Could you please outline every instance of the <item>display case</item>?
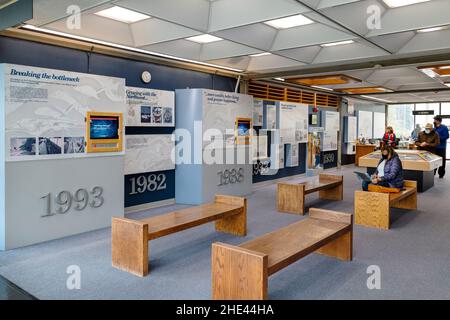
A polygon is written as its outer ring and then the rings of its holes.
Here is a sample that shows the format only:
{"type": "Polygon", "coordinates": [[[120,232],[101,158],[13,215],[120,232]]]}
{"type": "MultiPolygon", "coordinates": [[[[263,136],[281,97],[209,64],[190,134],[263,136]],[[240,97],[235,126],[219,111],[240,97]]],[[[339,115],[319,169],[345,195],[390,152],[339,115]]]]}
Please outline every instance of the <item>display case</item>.
{"type": "MultiPolygon", "coordinates": [[[[414,180],[418,182],[418,191],[423,192],[434,186],[434,170],[438,168],[442,165],[442,158],[436,155],[426,151],[414,150],[396,150],[401,160],[404,172],[404,178],[407,180],[414,180]]],[[[368,173],[371,174],[375,171],[378,164],[381,158],[381,151],[376,151],[359,158],[359,165],[368,168],[368,173]]]]}

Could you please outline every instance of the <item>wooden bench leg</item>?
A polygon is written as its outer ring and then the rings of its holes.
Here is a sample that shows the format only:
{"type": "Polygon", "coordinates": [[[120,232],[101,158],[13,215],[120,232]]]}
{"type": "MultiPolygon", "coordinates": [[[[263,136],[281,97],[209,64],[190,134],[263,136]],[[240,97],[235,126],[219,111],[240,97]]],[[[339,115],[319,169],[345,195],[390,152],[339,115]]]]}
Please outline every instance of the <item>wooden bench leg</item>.
{"type": "Polygon", "coordinates": [[[227,204],[238,205],[242,207],[239,213],[226,217],[220,220],[216,221],[215,225],[216,231],[228,233],[239,236],[247,236],[247,199],[242,197],[227,196],[221,195],[216,195],[215,200],[216,203],[223,203],[227,204]]]}
{"type": "Polygon", "coordinates": [[[121,218],[112,218],[112,266],[119,269],[123,270],[142,277],[148,275],[148,225],[137,221],[121,218]]]}
{"type": "Polygon", "coordinates": [[[268,286],[268,256],[260,253],[221,243],[214,243],[212,246],[212,299],[217,300],[263,300],[268,298],[267,290],[268,286]]]}
{"type": "Polygon", "coordinates": [[[316,251],[316,253],[336,258],[342,260],[351,261],[353,258],[353,232],[351,231],[342,235],[336,239],[316,251]]]}
{"type": "Polygon", "coordinates": [[[416,210],[417,208],[417,181],[410,181],[406,180],[404,186],[406,187],[415,188],[415,192],[406,198],[399,201],[392,205],[392,207],[403,209],[416,210]]]}
{"type": "Polygon", "coordinates": [[[322,190],[319,191],[319,198],[325,200],[329,200],[342,201],[343,199],[343,176],[332,175],[320,174],[319,177],[319,181],[328,181],[333,180],[340,181],[339,185],[333,188],[322,190]]]}
{"type": "Polygon", "coordinates": [[[277,211],[282,212],[291,213],[301,215],[305,215],[305,184],[300,184],[278,183],[277,186],[277,211]]]}
{"type": "Polygon", "coordinates": [[[337,258],[338,259],[350,261],[353,259],[353,215],[348,213],[327,210],[315,208],[310,208],[309,213],[311,219],[317,219],[329,221],[349,224],[349,229],[344,233],[339,236],[335,239],[319,249],[315,251],[317,253],[337,258]]]}
{"type": "Polygon", "coordinates": [[[355,224],[371,227],[385,229],[389,229],[390,225],[390,198],[389,194],[373,192],[357,191],[355,193],[355,224]]]}

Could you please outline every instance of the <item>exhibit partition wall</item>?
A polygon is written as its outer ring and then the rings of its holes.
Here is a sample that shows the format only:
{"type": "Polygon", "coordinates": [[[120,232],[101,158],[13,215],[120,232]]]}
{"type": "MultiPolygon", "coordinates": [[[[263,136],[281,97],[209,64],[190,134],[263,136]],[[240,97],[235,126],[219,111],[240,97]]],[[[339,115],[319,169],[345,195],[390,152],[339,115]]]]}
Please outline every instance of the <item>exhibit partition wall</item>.
{"type": "Polygon", "coordinates": [[[110,226],[112,216],[124,216],[124,142],[125,84],[124,79],[17,65],[1,64],[0,69],[2,99],[1,104],[2,145],[1,156],[2,168],[1,185],[4,190],[0,215],[0,250],[6,250],[110,226]]]}
{"type": "Polygon", "coordinates": [[[253,106],[253,116],[255,133],[257,136],[253,141],[253,148],[254,152],[253,163],[253,182],[256,183],[306,173],[306,158],[308,138],[309,118],[309,106],[305,104],[286,102],[254,99],[253,106]]]}
{"type": "Polygon", "coordinates": [[[175,125],[175,95],[174,91],[168,91],[131,87],[126,87],[127,103],[127,128],[138,130],[156,130],[148,134],[126,134],[125,177],[125,206],[128,211],[138,210],[147,208],[150,202],[154,206],[174,198],[175,178],[175,163],[172,159],[172,155],[175,145],[172,135],[175,125]]]}
{"type": "Polygon", "coordinates": [[[199,204],[213,201],[216,194],[243,196],[249,195],[252,191],[252,148],[253,132],[252,128],[253,110],[253,97],[246,95],[219,91],[200,89],[184,89],[176,91],[176,147],[175,151],[176,167],[176,202],[180,204],[199,204]]]}

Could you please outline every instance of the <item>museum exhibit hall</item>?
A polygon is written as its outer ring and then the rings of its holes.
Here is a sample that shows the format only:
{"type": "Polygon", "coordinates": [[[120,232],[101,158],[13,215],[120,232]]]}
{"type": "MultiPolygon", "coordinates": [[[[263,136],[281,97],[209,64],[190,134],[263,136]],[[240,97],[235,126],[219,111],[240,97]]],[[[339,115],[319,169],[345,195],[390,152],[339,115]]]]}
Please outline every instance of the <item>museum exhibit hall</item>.
{"type": "Polygon", "coordinates": [[[228,316],[279,317],[298,301],[362,300],[450,300],[450,0],[0,0],[0,298],[1,302],[49,300],[147,300],[157,310],[180,317],[223,318],[228,316]]]}

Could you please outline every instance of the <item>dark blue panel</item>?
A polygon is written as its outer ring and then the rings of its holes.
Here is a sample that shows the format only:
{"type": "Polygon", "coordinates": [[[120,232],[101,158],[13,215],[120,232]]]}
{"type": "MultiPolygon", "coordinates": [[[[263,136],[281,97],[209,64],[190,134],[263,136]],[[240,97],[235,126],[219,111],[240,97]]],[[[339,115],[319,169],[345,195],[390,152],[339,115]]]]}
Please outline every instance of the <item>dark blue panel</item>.
{"type": "Polygon", "coordinates": [[[6,63],[24,65],[37,67],[57,69],[69,71],[87,73],[88,69],[88,58],[87,53],[81,51],[65,48],[57,47],[52,45],[40,44],[35,42],[27,41],[5,37],[0,37],[0,63],[6,63]]]}
{"type": "MultiPolygon", "coordinates": [[[[159,201],[171,199],[175,199],[175,170],[170,170],[168,171],[164,171],[131,175],[125,176],[125,207],[130,207],[149,203],[159,201]],[[163,174],[166,176],[165,187],[163,190],[159,190],[151,191],[147,188],[144,192],[139,192],[140,190],[144,191],[144,188],[140,187],[139,182],[141,186],[144,179],[138,177],[145,177],[148,182],[149,176],[153,175],[157,176],[163,174]],[[133,179],[135,179],[135,186],[133,189],[133,179]]],[[[151,189],[156,188],[162,184],[158,182],[158,184],[151,187],[151,189]]]]}
{"type": "Polygon", "coordinates": [[[176,128],[172,127],[126,127],[125,131],[127,136],[128,135],[142,135],[161,134],[172,134],[176,128]]]}
{"type": "Polygon", "coordinates": [[[321,155],[321,163],[323,164],[323,168],[326,169],[334,168],[338,166],[337,165],[338,151],[328,151],[326,152],[322,152],[321,155]]]}

